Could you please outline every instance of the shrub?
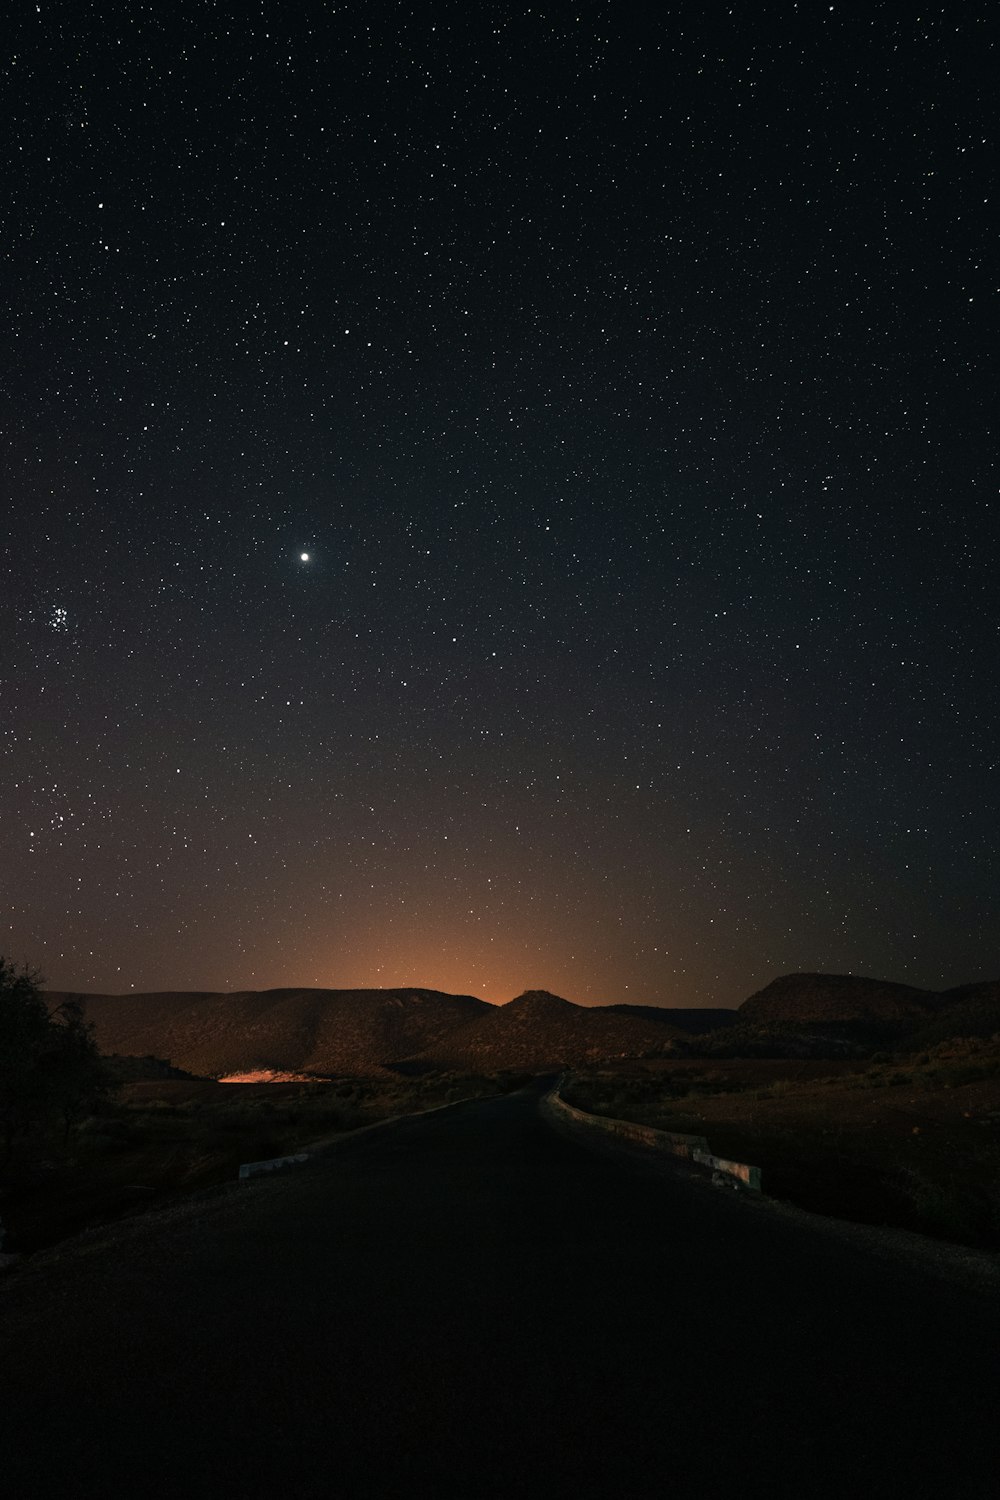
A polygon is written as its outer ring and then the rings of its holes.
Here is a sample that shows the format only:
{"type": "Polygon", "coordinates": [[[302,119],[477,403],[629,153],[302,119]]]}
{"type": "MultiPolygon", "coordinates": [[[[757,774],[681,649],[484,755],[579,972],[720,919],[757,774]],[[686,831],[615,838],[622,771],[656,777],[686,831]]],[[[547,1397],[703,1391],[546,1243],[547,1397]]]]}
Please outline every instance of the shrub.
{"type": "Polygon", "coordinates": [[[41,977],[24,966],[20,971],[0,956],[0,1128],[3,1138],[5,1160],[9,1159],[15,1139],[43,1126],[61,1122],[65,1138],[90,1113],[97,1101],[108,1096],[117,1086],[97,1049],[93,1029],[84,1019],[83,1001],[70,998],[51,1013],[40,990],[41,977]]]}

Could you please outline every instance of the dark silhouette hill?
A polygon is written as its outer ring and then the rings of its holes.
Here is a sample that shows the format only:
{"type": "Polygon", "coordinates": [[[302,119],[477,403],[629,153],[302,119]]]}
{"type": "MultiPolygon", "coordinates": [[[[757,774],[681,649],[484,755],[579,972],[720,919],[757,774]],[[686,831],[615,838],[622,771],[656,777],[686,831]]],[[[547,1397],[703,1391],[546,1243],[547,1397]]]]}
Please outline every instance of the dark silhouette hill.
{"type": "Polygon", "coordinates": [[[581,1007],[547,991],[527,991],[505,1005],[494,1007],[434,1046],[425,1048],[416,1060],[441,1069],[468,1069],[479,1073],[500,1070],[539,1070],[577,1066],[603,1059],[640,1056],[663,1048],[664,1043],[682,1032],[670,1023],[670,1011],[658,1012],[656,1020],[622,1013],[619,1007],[581,1007]]]}
{"type": "MultiPolygon", "coordinates": [[[[392,990],[279,989],[255,992],[185,992],[85,996],[87,1019],[94,1023],[101,1052],[136,1056],[151,1053],[189,1071],[208,1077],[257,1069],[315,1072],[321,1074],[377,1072],[388,1062],[432,1046],[492,1006],[476,998],[414,988],[392,990]]],[[[49,991],[46,997],[57,1004],[64,996],[49,991]]]]}
{"type": "MultiPolygon", "coordinates": [[[[642,1007],[583,1007],[543,991],[529,991],[503,1006],[424,989],[342,991],[314,989],[283,989],[258,992],[182,992],[85,996],[87,1018],[94,1023],[101,1052],[135,1057],[152,1054],[188,1071],[208,1077],[253,1070],[301,1071],[322,1074],[446,1070],[481,1072],[504,1070],[538,1071],[614,1057],[632,1057],[662,1050],[665,1043],[684,1032],[668,1011],[642,1007]]],[[[48,991],[49,1001],[59,1003],[64,994],[48,991]]],[[[702,1013],[680,1012],[686,1019],[702,1013]]]]}
{"type": "Polygon", "coordinates": [[[699,1036],[736,1023],[738,1014],[737,1010],[720,1008],[693,1008],[644,1006],[622,1003],[599,1008],[604,1014],[627,1015],[651,1023],[670,1026],[676,1030],[699,1036]]]}
{"type": "Polygon", "coordinates": [[[989,1037],[1000,1033],[1000,981],[986,981],[957,987],[941,994],[945,1004],[924,1024],[920,1026],[914,1037],[914,1045],[921,1047],[931,1046],[954,1037],[989,1037]]]}
{"type": "Polygon", "coordinates": [[[887,981],[844,975],[806,973],[782,976],[751,996],[739,1007],[737,1018],[740,1023],[851,1021],[900,1021],[924,1019],[943,1007],[943,996],[937,993],[887,981]]]}
{"type": "MultiPolygon", "coordinates": [[[[385,990],[278,989],[265,991],[163,993],[83,996],[102,1052],[135,1059],[158,1057],[194,1075],[213,1076],[258,1070],[334,1074],[374,1074],[386,1069],[417,1073],[440,1069],[467,1072],[538,1071],[653,1055],[700,1046],[734,1055],[759,1053],[764,1033],[778,1037],[820,1030],[842,1047],[914,1039],[922,1046],[954,1036],[989,1036],[1000,1030],[1000,982],[983,982],[939,993],[853,975],[802,974],[782,976],[745,1001],[738,1011],[658,1008],[623,1004],[586,1008],[545,991],[532,990],[499,1007],[471,997],[417,988],[385,990]]],[[[67,995],[48,991],[49,1002],[57,1004],[67,995]]]]}
{"type": "Polygon", "coordinates": [[[926,1047],[951,1038],[987,1037],[1000,1033],[1000,981],[983,981],[959,986],[943,991],[932,991],[863,977],[825,974],[784,975],[747,999],[737,1013],[734,1034],[753,1028],[831,1027],[841,1036],[874,1039],[878,1034],[913,1047],[926,1047]]]}

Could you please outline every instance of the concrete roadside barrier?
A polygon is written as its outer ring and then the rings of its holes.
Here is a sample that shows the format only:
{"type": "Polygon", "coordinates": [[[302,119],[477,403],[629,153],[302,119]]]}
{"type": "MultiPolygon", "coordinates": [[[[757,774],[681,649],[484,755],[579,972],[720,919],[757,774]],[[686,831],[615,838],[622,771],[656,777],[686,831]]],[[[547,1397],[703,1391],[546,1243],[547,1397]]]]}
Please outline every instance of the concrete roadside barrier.
{"type": "Polygon", "coordinates": [[[239,1168],[238,1180],[243,1183],[254,1177],[282,1171],[306,1162],[310,1159],[310,1153],[298,1153],[298,1154],[260,1161],[241,1164],[239,1168]]]}
{"type": "Polygon", "coordinates": [[[691,1157],[696,1150],[707,1152],[709,1143],[706,1137],[667,1132],[633,1122],[595,1115],[571,1105],[562,1098],[557,1084],[547,1099],[555,1115],[571,1123],[594,1128],[606,1134],[632,1141],[679,1156],[691,1157]]]}
{"type": "Polygon", "coordinates": [[[592,1114],[568,1103],[561,1096],[560,1090],[565,1078],[561,1078],[546,1097],[545,1104],[552,1118],[566,1124],[598,1132],[604,1135],[637,1143],[654,1150],[685,1158],[711,1169],[715,1180],[726,1180],[734,1187],[743,1187],[756,1192],[761,1192],[761,1174],[759,1168],[712,1155],[707,1137],[665,1131],[633,1122],[592,1114]]]}
{"type": "Polygon", "coordinates": [[[732,1179],[732,1185],[737,1186],[740,1182],[753,1191],[761,1191],[761,1173],[759,1167],[733,1161],[715,1156],[708,1152],[699,1150],[692,1153],[692,1159],[700,1164],[710,1168],[713,1172],[732,1179]]]}

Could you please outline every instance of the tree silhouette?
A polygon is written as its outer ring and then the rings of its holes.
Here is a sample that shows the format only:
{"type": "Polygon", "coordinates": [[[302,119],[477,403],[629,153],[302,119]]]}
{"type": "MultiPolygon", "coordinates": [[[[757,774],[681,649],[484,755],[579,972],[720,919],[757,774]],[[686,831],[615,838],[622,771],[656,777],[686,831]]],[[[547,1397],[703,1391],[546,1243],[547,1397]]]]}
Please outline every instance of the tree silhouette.
{"type": "Polygon", "coordinates": [[[19,971],[0,956],[0,1123],[4,1144],[4,1160],[9,1159],[15,1139],[26,1132],[45,1111],[46,1087],[40,1064],[49,1044],[51,1026],[48,1009],[39,990],[40,976],[25,966],[19,971]]]}
{"type": "Polygon", "coordinates": [[[70,997],[51,1013],[49,1043],[40,1064],[51,1106],[62,1122],[64,1145],[68,1142],[73,1127],[90,1112],[98,1101],[112,1092],[116,1085],[97,1048],[93,1025],[84,1019],[84,1002],[78,997],[70,997]]]}
{"type": "Polygon", "coordinates": [[[116,1086],[97,1048],[93,1027],[84,1020],[83,1000],[69,999],[51,1012],[40,989],[41,975],[25,966],[19,970],[0,955],[0,1133],[3,1139],[3,1162],[9,1161],[16,1139],[59,1119],[66,1139],[83,1115],[116,1086]]]}

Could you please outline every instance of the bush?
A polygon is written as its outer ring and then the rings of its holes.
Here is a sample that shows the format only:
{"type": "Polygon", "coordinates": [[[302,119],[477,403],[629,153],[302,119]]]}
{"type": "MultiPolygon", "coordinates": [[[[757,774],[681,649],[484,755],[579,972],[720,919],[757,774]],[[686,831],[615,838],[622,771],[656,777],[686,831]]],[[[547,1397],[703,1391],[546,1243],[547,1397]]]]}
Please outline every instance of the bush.
{"type": "Polygon", "coordinates": [[[98,1103],[117,1087],[97,1048],[93,1028],[84,1019],[83,1001],[70,998],[51,1013],[40,990],[41,977],[24,966],[20,971],[0,956],[0,1129],[3,1139],[5,1161],[9,1160],[15,1140],[37,1129],[60,1123],[65,1140],[98,1103]]]}

